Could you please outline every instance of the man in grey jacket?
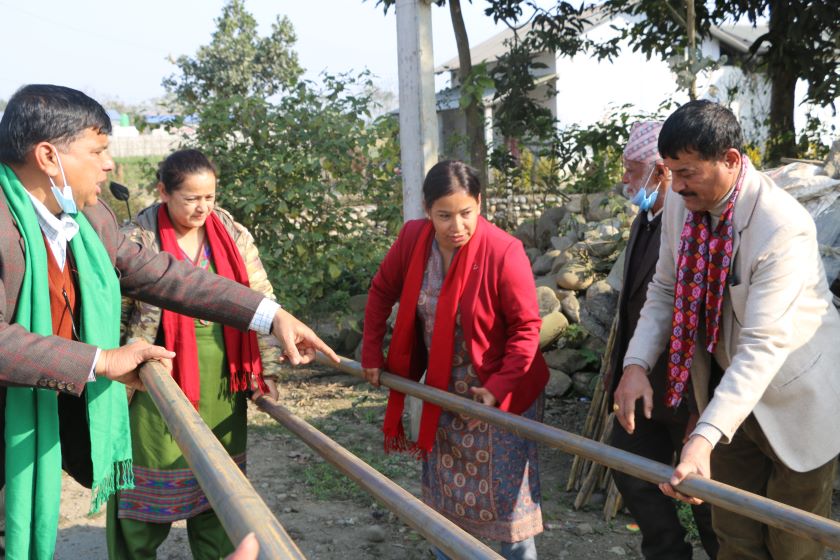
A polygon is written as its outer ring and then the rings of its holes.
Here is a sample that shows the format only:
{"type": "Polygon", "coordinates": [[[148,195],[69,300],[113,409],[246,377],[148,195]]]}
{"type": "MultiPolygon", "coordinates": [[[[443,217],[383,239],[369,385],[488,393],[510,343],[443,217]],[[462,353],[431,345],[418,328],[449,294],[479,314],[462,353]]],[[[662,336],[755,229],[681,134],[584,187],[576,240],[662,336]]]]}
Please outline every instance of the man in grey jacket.
{"type": "MultiPolygon", "coordinates": [[[[659,135],[659,150],[672,174],[672,193],[665,203],[659,261],[633,338],[625,355],[623,377],[628,389],[615,414],[628,433],[635,429],[634,401],[642,399],[644,416],[650,417],[652,394],[647,373],[665,347],[669,353],[666,406],[676,407],[692,389],[701,414],[670,482],[659,486],[668,495],[699,504],[674,488],[690,474],[709,477],[823,516],[829,515],[835,461],[840,445],[836,416],[840,403],[840,377],[835,372],[840,359],[840,319],[832,302],[818,250],[815,226],[809,215],[795,200],[754,168],[743,154],[741,128],[730,110],[704,100],[685,104],[667,119],[659,135]]],[[[713,525],[720,541],[719,559],[749,558],[816,559],[822,555],[822,546],[713,506],[713,525]]]]}

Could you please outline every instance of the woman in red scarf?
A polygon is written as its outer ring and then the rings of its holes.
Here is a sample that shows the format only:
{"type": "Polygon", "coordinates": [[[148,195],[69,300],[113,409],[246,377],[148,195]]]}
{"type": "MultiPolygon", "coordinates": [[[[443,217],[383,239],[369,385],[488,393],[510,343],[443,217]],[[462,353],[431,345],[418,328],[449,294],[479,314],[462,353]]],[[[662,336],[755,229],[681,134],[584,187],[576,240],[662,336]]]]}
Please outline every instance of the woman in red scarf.
{"type": "MultiPolygon", "coordinates": [[[[548,370],[538,348],[540,322],[535,287],[529,261],[520,242],[479,216],[481,187],[476,171],[460,161],[441,161],[430,170],[422,186],[428,219],[407,222],[372,280],[366,309],[362,361],[366,378],[377,386],[381,368],[418,381],[426,370],[426,384],[533,419],[541,416],[541,393],[548,379],[548,370]],[[387,359],[382,350],[388,316],[397,300],[400,304],[387,359]]],[[[386,451],[404,450],[418,453],[423,459],[422,491],[425,502],[474,535],[502,542],[502,555],[509,559],[537,559],[533,536],[542,531],[539,480],[536,444],[495,426],[443,410],[424,402],[417,441],[409,441],[401,425],[405,395],[391,390],[383,428],[386,451]]],[[[438,559],[447,558],[438,550],[438,559]]]]}
{"type": "MultiPolygon", "coordinates": [[[[176,351],[172,375],[204,420],[241,468],[245,468],[246,426],[246,391],[253,389],[276,395],[274,383],[278,355],[266,356],[265,365],[271,372],[264,372],[256,334],[193,319],[137,301],[124,302],[124,336],[126,340],[141,338],[176,351]]],[[[110,557],[135,560],[156,557],[156,550],[166,537],[173,521],[186,519],[190,547],[194,558],[219,559],[234,549],[157,409],[146,393],[136,393],[129,404],[136,489],[122,492],[109,504],[108,537],[110,557]]],[[[160,164],[157,187],[162,201],[140,212],[127,233],[132,240],[154,250],[170,252],[182,259],[253,288],[273,299],[273,293],[251,235],[225,211],[215,206],[216,169],[199,150],[184,150],[173,153],[160,164]]],[[[278,352],[268,338],[260,341],[265,352],[278,352]]]]}

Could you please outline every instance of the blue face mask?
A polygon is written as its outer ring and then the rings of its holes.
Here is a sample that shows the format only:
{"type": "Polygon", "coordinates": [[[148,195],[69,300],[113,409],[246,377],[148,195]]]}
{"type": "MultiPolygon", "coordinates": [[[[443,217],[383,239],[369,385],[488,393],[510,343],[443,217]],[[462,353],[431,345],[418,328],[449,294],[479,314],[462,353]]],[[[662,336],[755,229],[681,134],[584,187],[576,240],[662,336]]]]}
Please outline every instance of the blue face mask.
{"type": "Polygon", "coordinates": [[[653,191],[649,194],[647,194],[646,189],[648,183],[655,169],[653,165],[645,180],[633,197],[631,198],[631,202],[639,207],[641,211],[649,211],[654,205],[657,199],[660,183],[657,184],[653,191]]]}
{"type": "Polygon", "coordinates": [[[61,174],[64,187],[60,190],[56,185],[52,178],[48,174],[48,178],[51,184],[51,190],[62,211],[70,215],[75,215],[78,211],[76,204],[73,197],[73,193],[71,188],[67,181],[60,158],[56,149],[56,158],[61,174]]]}

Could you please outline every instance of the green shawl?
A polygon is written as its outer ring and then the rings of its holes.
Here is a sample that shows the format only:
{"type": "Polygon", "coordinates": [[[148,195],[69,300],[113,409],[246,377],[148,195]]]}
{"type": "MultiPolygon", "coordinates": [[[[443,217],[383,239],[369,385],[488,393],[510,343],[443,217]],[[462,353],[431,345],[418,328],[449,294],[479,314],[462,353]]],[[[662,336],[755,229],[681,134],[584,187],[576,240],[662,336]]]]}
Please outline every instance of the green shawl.
{"type": "MultiPolygon", "coordinates": [[[[61,454],[58,423],[57,392],[46,389],[8,387],[5,416],[6,477],[6,560],[45,560],[53,558],[57,533],[61,492],[61,454]]],[[[95,513],[116,490],[133,487],[131,447],[125,386],[98,376],[96,381],[85,384],[85,393],[90,431],[93,483],[90,513],[95,513]]],[[[119,283],[105,247],[83,214],[73,216],[81,229],[70,244],[77,269],[81,301],[80,334],[82,341],[106,349],[119,347],[120,297],[119,283]]],[[[46,247],[33,205],[21,182],[9,167],[0,163],[0,182],[25,244],[25,271],[13,322],[33,333],[51,337],[52,332],[46,247]]]]}

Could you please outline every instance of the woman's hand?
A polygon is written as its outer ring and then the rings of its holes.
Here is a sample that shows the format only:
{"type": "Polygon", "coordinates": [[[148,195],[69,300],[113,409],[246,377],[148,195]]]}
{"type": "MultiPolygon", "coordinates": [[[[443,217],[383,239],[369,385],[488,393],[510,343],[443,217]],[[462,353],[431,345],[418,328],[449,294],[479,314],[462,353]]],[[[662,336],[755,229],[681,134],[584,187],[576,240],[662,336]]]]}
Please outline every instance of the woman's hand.
{"type": "Polygon", "coordinates": [[[252,379],[251,384],[252,393],[251,396],[251,400],[256,401],[259,397],[264,395],[269,398],[279,403],[279,393],[277,388],[277,384],[275,379],[264,378],[264,382],[268,389],[268,392],[262,392],[256,379],[252,379]]]}
{"type": "MultiPolygon", "coordinates": [[[[483,387],[471,387],[470,390],[473,396],[473,400],[491,407],[496,405],[496,398],[490,391],[483,387]]],[[[471,431],[481,424],[483,420],[475,418],[471,418],[467,423],[467,429],[471,431]]]]}
{"type": "Polygon", "coordinates": [[[488,406],[495,406],[497,401],[494,395],[490,391],[483,387],[471,387],[470,390],[473,396],[473,400],[484,404],[488,406]]]}
{"type": "Polygon", "coordinates": [[[380,387],[380,380],[381,368],[362,368],[363,373],[365,380],[375,387],[380,387]]]}

